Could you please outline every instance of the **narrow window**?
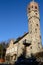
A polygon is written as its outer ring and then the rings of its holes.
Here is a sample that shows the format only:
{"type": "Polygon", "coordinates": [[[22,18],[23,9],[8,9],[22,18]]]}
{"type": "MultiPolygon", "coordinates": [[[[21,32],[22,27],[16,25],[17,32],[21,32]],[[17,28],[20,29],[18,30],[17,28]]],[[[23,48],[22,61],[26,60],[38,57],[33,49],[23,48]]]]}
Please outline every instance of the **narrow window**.
{"type": "Polygon", "coordinates": [[[37,26],[39,25],[37,24],[36,24],[37,26]]]}
{"type": "Polygon", "coordinates": [[[37,16],[37,13],[36,14],[37,16]]]}
{"type": "Polygon", "coordinates": [[[16,56],[18,55],[14,54],[14,60],[16,60],[16,56]]]}
{"type": "Polygon", "coordinates": [[[32,49],[32,45],[30,48],[32,49]]]}
{"type": "Polygon", "coordinates": [[[32,7],[33,9],[33,6],[32,7]]]}
{"type": "Polygon", "coordinates": [[[37,9],[37,6],[35,6],[35,9],[37,9]]]}

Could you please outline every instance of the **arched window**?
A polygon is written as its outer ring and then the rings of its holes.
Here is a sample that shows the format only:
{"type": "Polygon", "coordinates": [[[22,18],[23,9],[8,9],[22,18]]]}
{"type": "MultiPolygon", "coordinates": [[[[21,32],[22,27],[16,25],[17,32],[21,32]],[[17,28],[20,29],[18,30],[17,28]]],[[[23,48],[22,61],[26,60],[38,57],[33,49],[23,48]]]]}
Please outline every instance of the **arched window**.
{"type": "Polygon", "coordinates": [[[39,25],[37,24],[36,24],[37,26],[39,25]]]}
{"type": "Polygon", "coordinates": [[[35,9],[37,9],[37,6],[35,6],[35,9]]]}

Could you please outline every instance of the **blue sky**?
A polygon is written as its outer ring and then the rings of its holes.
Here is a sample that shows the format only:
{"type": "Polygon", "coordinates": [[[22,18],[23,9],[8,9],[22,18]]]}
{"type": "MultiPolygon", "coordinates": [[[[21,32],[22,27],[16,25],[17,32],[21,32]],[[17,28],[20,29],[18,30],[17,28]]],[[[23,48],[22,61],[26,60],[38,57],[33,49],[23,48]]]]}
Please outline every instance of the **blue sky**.
{"type": "MultiPolygon", "coordinates": [[[[16,38],[23,35],[25,32],[28,32],[28,24],[27,11],[27,6],[30,1],[33,1],[31,0],[0,0],[0,43],[2,41],[6,41],[13,38],[16,38]]],[[[41,31],[42,41],[43,44],[43,0],[34,0],[39,3],[40,9],[40,25],[41,29],[40,27],[41,31]]]]}

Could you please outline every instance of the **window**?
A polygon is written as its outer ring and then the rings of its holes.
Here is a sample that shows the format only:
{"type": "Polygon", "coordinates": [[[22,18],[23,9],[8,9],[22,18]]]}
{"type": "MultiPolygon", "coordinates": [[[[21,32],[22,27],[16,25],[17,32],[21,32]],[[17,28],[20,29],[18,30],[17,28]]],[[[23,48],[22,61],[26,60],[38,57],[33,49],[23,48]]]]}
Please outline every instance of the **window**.
{"type": "Polygon", "coordinates": [[[37,13],[36,14],[37,16],[37,13]]]}
{"type": "Polygon", "coordinates": [[[16,60],[17,55],[15,53],[14,56],[14,60],[16,60]]]}
{"type": "Polygon", "coordinates": [[[37,29],[34,30],[37,31],[37,29]]]}
{"type": "Polygon", "coordinates": [[[37,9],[37,6],[35,6],[35,9],[37,9]]]}
{"type": "Polygon", "coordinates": [[[32,45],[30,48],[32,49],[32,45]]]}
{"type": "Polygon", "coordinates": [[[7,59],[9,61],[11,56],[9,55],[7,55],[6,57],[6,61],[7,59]]]}
{"type": "Polygon", "coordinates": [[[32,7],[33,9],[33,6],[32,7]]]}
{"type": "Polygon", "coordinates": [[[40,44],[39,41],[38,44],[40,44]]]}
{"type": "Polygon", "coordinates": [[[39,25],[37,24],[36,24],[37,26],[39,25]]]}

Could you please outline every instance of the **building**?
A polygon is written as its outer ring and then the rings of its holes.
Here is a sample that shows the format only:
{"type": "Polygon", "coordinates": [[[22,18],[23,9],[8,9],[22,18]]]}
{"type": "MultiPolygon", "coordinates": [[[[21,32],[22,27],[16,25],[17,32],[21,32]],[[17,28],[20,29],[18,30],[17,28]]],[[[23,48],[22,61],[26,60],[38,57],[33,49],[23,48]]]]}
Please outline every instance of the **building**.
{"type": "Polygon", "coordinates": [[[13,59],[14,61],[17,55],[17,44],[14,44],[15,39],[14,41],[13,39],[11,40],[10,41],[8,47],[6,49],[6,56],[5,54],[6,58],[6,62],[7,61],[11,62],[11,59],[13,63],[13,59]]]}
{"type": "Polygon", "coordinates": [[[29,28],[28,26],[29,30],[29,31],[22,36],[18,38],[14,41],[14,43],[11,41],[8,48],[7,48],[6,52],[6,56],[9,54],[14,57],[15,57],[16,54],[16,58],[13,60],[16,60],[22,53],[23,55],[23,53],[25,49],[25,53],[24,53],[26,57],[27,58],[31,56],[31,54],[35,54],[41,51],[42,49],[41,35],[40,30],[40,21],[39,8],[38,3],[37,3],[33,1],[31,1],[28,6],[27,9],[28,23],[29,28]],[[16,51],[15,53],[15,49],[16,47],[16,51]],[[9,50],[10,48],[11,52],[9,50]],[[13,51],[13,55],[12,53],[13,51]],[[11,42],[12,42],[12,43],[11,44],[11,42]],[[12,51],[12,49],[13,49],[13,50],[12,51]]]}
{"type": "Polygon", "coordinates": [[[28,18],[29,30],[29,34],[31,35],[31,39],[32,49],[32,51],[30,52],[35,53],[41,50],[42,48],[41,38],[40,29],[40,21],[39,8],[38,3],[37,3],[33,1],[31,2],[30,3],[28,6],[27,10],[28,14],[27,12],[28,18]]]}

